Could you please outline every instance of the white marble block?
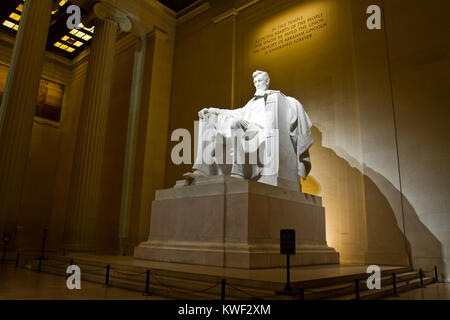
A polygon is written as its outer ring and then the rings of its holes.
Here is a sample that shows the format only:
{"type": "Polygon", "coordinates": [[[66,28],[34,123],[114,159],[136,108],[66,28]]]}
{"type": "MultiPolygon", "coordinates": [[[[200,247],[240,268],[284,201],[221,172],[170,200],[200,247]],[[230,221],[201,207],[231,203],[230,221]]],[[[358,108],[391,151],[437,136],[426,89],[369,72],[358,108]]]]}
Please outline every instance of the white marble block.
{"type": "Polygon", "coordinates": [[[179,182],[175,188],[157,191],[156,199],[153,203],[149,239],[135,248],[134,257],[140,259],[178,263],[250,269],[257,268],[281,267],[286,265],[286,257],[280,254],[280,229],[296,229],[296,255],[291,256],[291,265],[296,266],[302,265],[335,264],[339,263],[339,253],[327,246],[325,228],[325,210],[322,206],[322,198],[261,183],[224,176],[199,178],[194,185],[184,186],[179,182]]]}

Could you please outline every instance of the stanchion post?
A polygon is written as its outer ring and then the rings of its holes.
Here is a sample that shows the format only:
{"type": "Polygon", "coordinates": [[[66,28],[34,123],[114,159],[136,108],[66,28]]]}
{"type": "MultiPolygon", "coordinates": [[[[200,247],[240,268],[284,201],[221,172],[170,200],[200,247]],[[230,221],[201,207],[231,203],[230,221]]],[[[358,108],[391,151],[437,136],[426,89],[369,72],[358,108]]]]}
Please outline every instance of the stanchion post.
{"type": "Polygon", "coordinates": [[[226,281],[227,280],[223,279],[221,281],[221,300],[225,300],[226,296],[226,281]]]}
{"type": "Polygon", "coordinates": [[[147,270],[146,273],[146,282],[144,296],[148,296],[152,295],[150,293],[150,270],[147,270]]]}
{"type": "Polygon", "coordinates": [[[39,258],[38,271],[41,272],[42,260],[45,260],[45,248],[47,237],[47,235],[48,229],[44,229],[42,235],[42,245],[41,254],[39,258]]]}
{"type": "Polygon", "coordinates": [[[106,268],[105,284],[105,287],[109,287],[109,283],[110,271],[110,265],[108,264],[106,268]]]}
{"type": "Polygon", "coordinates": [[[41,256],[44,260],[45,256],[45,248],[47,237],[47,235],[48,229],[44,229],[43,231],[42,238],[42,243],[41,256]]]}
{"type": "Polygon", "coordinates": [[[394,273],[392,274],[393,290],[393,295],[397,297],[398,296],[397,291],[397,287],[396,274],[394,273]]]}
{"type": "Polygon", "coordinates": [[[16,259],[15,268],[18,268],[19,264],[20,254],[20,252],[17,252],[16,259]]]}
{"type": "Polygon", "coordinates": [[[4,245],[2,259],[2,260],[1,264],[5,264],[7,262],[6,259],[6,255],[9,239],[10,241],[10,233],[6,233],[3,235],[4,245]]]}
{"type": "Polygon", "coordinates": [[[424,288],[423,275],[423,270],[420,268],[419,272],[420,276],[420,287],[423,288],[424,288]]]}
{"type": "Polygon", "coordinates": [[[355,282],[355,298],[358,302],[360,299],[360,292],[359,279],[356,279],[355,282]]]}
{"type": "Polygon", "coordinates": [[[290,283],[290,255],[296,255],[296,230],[292,229],[280,229],[280,254],[286,255],[286,284],[283,292],[289,295],[292,295],[292,287],[290,283]]]}
{"type": "Polygon", "coordinates": [[[38,272],[42,271],[41,270],[42,261],[42,257],[41,255],[38,259],[38,272]]]}
{"type": "Polygon", "coordinates": [[[436,283],[439,283],[438,271],[437,266],[434,266],[435,280],[436,283]]]}
{"type": "Polygon", "coordinates": [[[302,287],[300,289],[300,300],[303,301],[305,300],[305,289],[306,288],[302,287]]]}
{"type": "Polygon", "coordinates": [[[290,253],[286,254],[286,263],[287,267],[286,274],[286,279],[285,292],[292,292],[292,288],[290,282],[290,253]]]}

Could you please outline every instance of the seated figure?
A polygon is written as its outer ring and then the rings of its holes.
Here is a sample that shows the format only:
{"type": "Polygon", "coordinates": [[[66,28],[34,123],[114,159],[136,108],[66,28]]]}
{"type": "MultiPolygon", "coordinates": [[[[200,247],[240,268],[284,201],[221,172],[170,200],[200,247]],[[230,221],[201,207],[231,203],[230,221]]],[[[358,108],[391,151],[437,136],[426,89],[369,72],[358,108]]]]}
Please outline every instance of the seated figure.
{"type": "Polygon", "coordinates": [[[269,74],[262,71],[255,71],[253,77],[256,92],[254,96],[242,109],[229,110],[212,108],[200,110],[199,115],[200,120],[198,138],[198,147],[193,172],[186,173],[184,177],[191,183],[198,178],[219,175],[229,175],[241,179],[255,180],[261,182],[300,191],[299,186],[299,176],[305,179],[311,170],[311,164],[309,154],[309,149],[314,142],[311,133],[311,122],[302,105],[296,99],[284,96],[280,91],[268,90],[270,82],[269,74]]]}

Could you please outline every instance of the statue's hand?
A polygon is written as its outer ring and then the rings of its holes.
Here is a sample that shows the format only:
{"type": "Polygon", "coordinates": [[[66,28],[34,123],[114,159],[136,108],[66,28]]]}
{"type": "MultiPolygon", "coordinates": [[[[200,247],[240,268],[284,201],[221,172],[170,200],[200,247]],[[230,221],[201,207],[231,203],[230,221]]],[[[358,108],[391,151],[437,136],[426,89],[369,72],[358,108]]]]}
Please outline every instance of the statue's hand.
{"type": "Polygon", "coordinates": [[[209,109],[207,108],[205,108],[199,112],[198,115],[200,119],[203,119],[205,115],[209,113],[209,109]]]}
{"type": "Polygon", "coordinates": [[[246,130],[249,128],[250,123],[248,121],[244,120],[240,120],[240,123],[242,127],[246,130]]]}
{"type": "Polygon", "coordinates": [[[213,114],[218,115],[222,113],[221,109],[214,108],[210,108],[209,111],[212,115],[213,114]]]}

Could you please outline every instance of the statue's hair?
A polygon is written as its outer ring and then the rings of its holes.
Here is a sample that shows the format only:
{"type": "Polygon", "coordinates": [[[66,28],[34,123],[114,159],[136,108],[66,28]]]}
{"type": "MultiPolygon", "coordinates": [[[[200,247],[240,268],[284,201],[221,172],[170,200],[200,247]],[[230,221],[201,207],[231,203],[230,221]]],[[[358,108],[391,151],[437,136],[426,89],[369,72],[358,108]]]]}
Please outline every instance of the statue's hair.
{"type": "Polygon", "coordinates": [[[270,78],[268,73],[264,71],[262,71],[258,70],[254,72],[253,75],[253,79],[255,79],[258,75],[262,74],[267,78],[268,82],[269,85],[270,83],[270,78]]]}

